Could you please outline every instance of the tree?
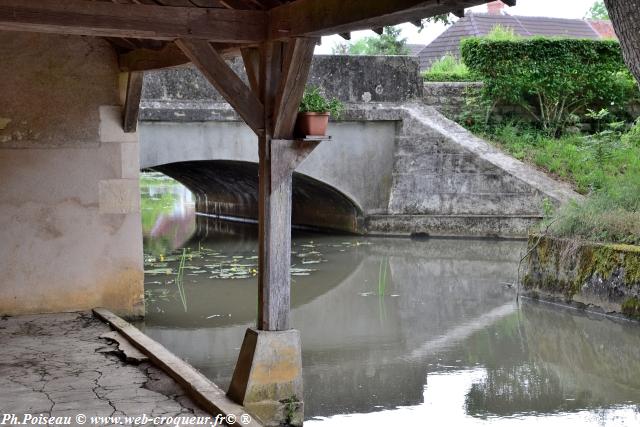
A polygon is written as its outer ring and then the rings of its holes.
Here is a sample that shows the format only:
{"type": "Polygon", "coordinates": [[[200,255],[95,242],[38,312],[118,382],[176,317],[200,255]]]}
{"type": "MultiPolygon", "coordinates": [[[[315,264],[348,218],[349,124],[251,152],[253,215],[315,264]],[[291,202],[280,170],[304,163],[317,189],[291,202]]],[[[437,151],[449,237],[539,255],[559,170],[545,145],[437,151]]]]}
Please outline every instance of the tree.
{"type": "Polygon", "coordinates": [[[407,38],[401,38],[401,29],[394,27],[385,27],[383,34],[376,36],[365,37],[353,43],[338,43],[333,46],[332,50],[334,54],[343,54],[347,53],[353,55],[405,55],[409,53],[406,43],[407,38]]]}
{"type": "Polygon", "coordinates": [[[621,44],[626,64],[640,85],[640,2],[637,0],[604,0],[607,9],[613,25],[621,44]]]}
{"type": "Polygon", "coordinates": [[[603,0],[597,0],[591,7],[587,13],[585,17],[589,19],[600,20],[610,20],[609,15],[606,7],[603,0]]]}
{"type": "Polygon", "coordinates": [[[438,22],[442,23],[446,25],[449,25],[454,22],[454,19],[452,14],[440,14],[442,15],[437,15],[432,17],[426,18],[421,21],[419,31],[420,32],[424,29],[425,25],[431,23],[438,23],[438,22]]]}
{"type": "Polygon", "coordinates": [[[348,55],[350,50],[350,44],[346,42],[338,42],[333,45],[332,50],[332,54],[335,55],[348,55]]]}

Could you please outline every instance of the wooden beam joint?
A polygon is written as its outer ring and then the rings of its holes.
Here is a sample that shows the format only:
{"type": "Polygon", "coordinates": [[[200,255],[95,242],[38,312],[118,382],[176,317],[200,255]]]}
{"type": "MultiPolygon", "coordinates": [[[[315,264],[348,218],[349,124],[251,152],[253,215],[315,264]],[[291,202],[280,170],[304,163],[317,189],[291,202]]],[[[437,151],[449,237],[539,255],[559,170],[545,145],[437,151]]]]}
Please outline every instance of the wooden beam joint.
{"type": "Polygon", "coordinates": [[[137,127],[139,114],[139,110],[143,86],[143,72],[130,72],[128,75],[125,104],[123,110],[123,129],[125,133],[133,133],[137,131],[137,127]]]}
{"type": "Polygon", "coordinates": [[[229,66],[221,55],[207,41],[178,39],[176,44],[201,72],[204,76],[236,111],[256,134],[261,134],[264,130],[264,106],[258,98],[229,66]]]}

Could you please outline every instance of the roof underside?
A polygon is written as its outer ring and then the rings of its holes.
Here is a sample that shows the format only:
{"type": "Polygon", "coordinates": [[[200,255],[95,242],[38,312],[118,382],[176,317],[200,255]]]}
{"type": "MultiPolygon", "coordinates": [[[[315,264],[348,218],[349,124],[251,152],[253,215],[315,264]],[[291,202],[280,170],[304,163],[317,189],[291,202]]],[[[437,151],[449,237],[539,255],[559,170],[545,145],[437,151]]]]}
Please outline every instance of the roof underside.
{"type": "Polygon", "coordinates": [[[282,40],[298,37],[315,37],[417,21],[423,18],[462,10],[467,7],[483,4],[485,0],[271,0],[30,0],[0,0],[0,30],[10,30],[106,37],[123,54],[136,53],[135,65],[125,59],[123,68],[131,70],[153,68],[184,62],[184,58],[172,42],[178,39],[197,39],[209,41],[219,52],[229,55],[237,55],[240,48],[255,46],[269,41],[282,40]],[[150,52],[161,52],[162,62],[150,52]]]}

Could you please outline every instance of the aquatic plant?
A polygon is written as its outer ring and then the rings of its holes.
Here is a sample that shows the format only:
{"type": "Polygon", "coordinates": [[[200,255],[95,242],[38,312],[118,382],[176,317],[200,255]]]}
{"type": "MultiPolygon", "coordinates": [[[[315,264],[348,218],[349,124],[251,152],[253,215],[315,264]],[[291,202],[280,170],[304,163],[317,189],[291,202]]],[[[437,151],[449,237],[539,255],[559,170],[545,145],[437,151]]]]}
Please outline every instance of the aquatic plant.
{"type": "Polygon", "coordinates": [[[187,255],[186,248],[183,248],[182,255],[180,259],[180,263],[176,275],[175,282],[178,288],[180,298],[184,308],[184,311],[187,312],[188,311],[186,295],[184,287],[184,273],[187,255]]]}
{"type": "Polygon", "coordinates": [[[380,263],[378,281],[378,291],[377,291],[379,306],[379,314],[380,322],[381,324],[387,319],[386,308],[384,298],[386,292],[387,284],[388,258],[384,257],[380,263]]]}
{"type": "Polygon", "coordinates": [[[387,283],[387,279],[388,259],[384,258],[380,263],[378,282],[378,296],[384,296],[385,294],[387,283]]]}

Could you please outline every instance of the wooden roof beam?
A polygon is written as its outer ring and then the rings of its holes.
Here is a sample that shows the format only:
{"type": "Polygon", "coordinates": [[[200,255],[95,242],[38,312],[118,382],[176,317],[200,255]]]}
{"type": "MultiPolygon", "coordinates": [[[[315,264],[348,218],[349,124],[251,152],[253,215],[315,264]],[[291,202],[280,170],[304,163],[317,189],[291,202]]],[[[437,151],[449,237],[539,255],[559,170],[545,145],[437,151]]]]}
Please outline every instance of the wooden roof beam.
{"type": "Polygon", "coordinates": [[[459,18],[464,18],[465,16],[465,9],[458,9],[460,10],[455,10],[451,13],[455,14],[453,15],[459,18]]]}
{"type": "Polygon", "coordinates": [[[256,134],[264,133],[264,106],[258,98],[252,91],[229,66],[221,55],[208,42],[201,40],[194,40],[178,39],[176,44],[201,72],[204,76],[228,102],[256,134]]]}
{"type": "Polygon", "coordinates": [[[138,123],[139,109],[143,86],[143,72],[130,72],[128,75],[125,104],[123,110],[123,129],[125,133],[131,133],[136,132],[138,123]]]}
{"type": "Polygon", "coordinates": [[[251,43],[265,41],[268,18],[267,12],[256,10],[211,9],[191,7],[170,7],[142,4],[116,4],[108,2],[77,0],[0,0],[0,30],[24,31],[81,35],[165,40],[186,39],[201,39],[216,42],[241,43],[251,43]]]}
{"type": "Polygon", "coordinates": [[[274,39],[284,39],[289,37],[308,36],[321,36],[395,25],[483,4],[489,0],[380,0],[373,2],[366,2],[366,7],[362,7],[364,2],[356,0],[298,0],[270,10],[269,38],[274,39]]]}
{"type": "MultiPolygon", "coordinates": [[[[139,48],[119,55],[119,66],[121,70],[126,72],[152,70],[179,66],[187,64],[192,61],[173,43],[168,43],[163,48],[159,49],[139,48]]],[[[234,45],[216,44],[213,46],[223,58],[230,59],[239,55],[240,49],[234,45]]]]}

